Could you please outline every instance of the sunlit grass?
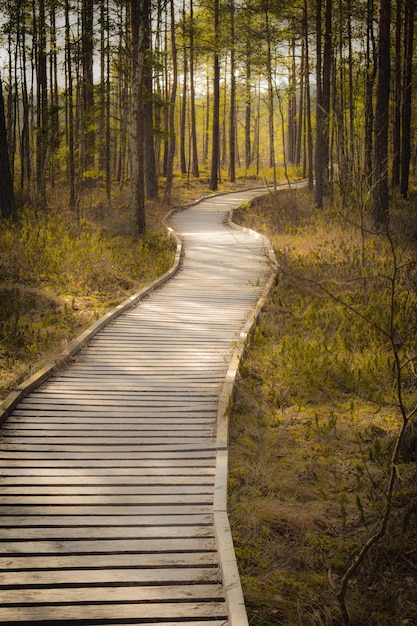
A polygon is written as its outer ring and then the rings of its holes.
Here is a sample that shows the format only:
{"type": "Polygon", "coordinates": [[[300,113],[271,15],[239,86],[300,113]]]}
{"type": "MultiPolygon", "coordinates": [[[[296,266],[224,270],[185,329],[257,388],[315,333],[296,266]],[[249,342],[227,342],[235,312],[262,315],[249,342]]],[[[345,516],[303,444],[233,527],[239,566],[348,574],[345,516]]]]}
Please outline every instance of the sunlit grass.
{"type": "MultiPolygon", "coordinates": [[[[231,421],[230,472],[230,511],[234,536],[251,626],[282,624],[288,626],[333,625],[341,623],[335,589],[349,560],[370,533],[381,513],[392,445],[401,421],[397,407],[391,346],[386,334],[390,315],[390,280],[394,266],[387,241],[380,237],[365,236],[334,209],[317,212],[307,191],[300,191],[259,198],[239,216],[245,224],[268,235],[275,247],[280,265],[276,286],[263,312],[242,366],[231,421]]],[[[386,542],[382,542],[349,591],[350,608],[358,626],[417,622],[413,565],[406,565],[416,554],[417,483],[416,458],[404,451],[395,509],[386,542]],[[401,604],[395,600],[396,594],[404,599],[401,604]]],[[[416,351],[415,250],[403,237],[403,246],[397,245],[397,253],[403,267],[395,285],[395,323],[401,345],[400,355],[404,364],[416,351]]],[[[403,366],[403,394],[410,407],[416,399],[416,381],[412,371],[403,366]]]]}
{"type": "MultiPolygon", "coordinates": [[[[18,224],[3,224],[0,235],[0,273],[2,280],[0,287],[0,399],[19,382],[64,348],[70,340],[107,311],[165,272],[174,260],[175,244],[167,235],[157,208],[153,210],[149,220],[156,228],[141,236],[134,233],[126,206],[120,205],[110,208],[83,210],[84,217],[78,219],[72,213],[55,210],[35,214],[29,210],[21,211],[18,224]]],[[[166,207],[159,213],[166,213],[166,207]]]]}

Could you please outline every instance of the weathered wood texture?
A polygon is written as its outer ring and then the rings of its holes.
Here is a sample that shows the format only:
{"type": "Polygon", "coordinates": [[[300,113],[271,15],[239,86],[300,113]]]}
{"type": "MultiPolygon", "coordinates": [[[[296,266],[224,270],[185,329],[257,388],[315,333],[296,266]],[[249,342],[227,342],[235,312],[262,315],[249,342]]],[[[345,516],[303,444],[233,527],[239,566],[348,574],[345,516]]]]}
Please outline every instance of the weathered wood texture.
{"type": "Polygon", "coordinates": [[[231,623],[220,552],[233,561],[226,517],[215,531],[213,520],[216,516],[213,506],[215,488],[226,490],[225,477],[218,478],[217,419],[219,396],[239,333],[260,296],[269,274],[262,242],[224,223],[228,211],[258,192],[245,192],[208,199],[170,218],[173,227],[184,236],[185,254],[180,270],[172,280],[101,330],[75,358],[72,365],[58,372],[20,402],[2,427],[0,471],[0,624],[132,624],[218,626],[231,623]]]}

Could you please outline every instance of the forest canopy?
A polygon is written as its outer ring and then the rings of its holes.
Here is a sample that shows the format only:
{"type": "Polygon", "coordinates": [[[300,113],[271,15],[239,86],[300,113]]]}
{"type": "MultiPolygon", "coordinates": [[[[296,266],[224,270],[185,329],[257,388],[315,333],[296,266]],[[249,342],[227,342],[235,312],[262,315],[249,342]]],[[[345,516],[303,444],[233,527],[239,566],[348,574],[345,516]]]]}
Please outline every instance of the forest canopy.
{"type": "Polygon", "coordinates": [[[415,162],[412,71],[414,58],[414,3],[410,0],[305,0],[300,3],[275,0],[189,0],[164,2],[109,0],[6,0],[0,2],[2,100],[0,120],[0,164],[2,176],[1,212],[4,217],[14,216],[23,203],[42,209],[51,204],[55,190],[76,215],[90,188],[103,188],[110,206],[113,193],[128,188],[132,212],[138,231],[145,231],[145,202],[161,195],[170,204],[173,176],[206,180],[210,189],[216,190],[220,180],[257,176],[275,186],[280,171],[289,178],[302,177],[315,184],[315,200],[319,208],[335,184],[346,199],[354,193],[362,199],[366,198],[376,226],[385,224],[388,213],[390,192],[408,195],[410,165],[415,162]]]}

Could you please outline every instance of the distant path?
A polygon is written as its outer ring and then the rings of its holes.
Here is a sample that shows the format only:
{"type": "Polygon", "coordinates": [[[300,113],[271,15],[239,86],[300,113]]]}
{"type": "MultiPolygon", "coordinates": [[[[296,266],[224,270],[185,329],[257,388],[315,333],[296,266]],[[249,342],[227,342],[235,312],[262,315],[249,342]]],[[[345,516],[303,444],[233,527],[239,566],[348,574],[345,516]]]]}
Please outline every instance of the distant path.
{"type": "Polygon", "coordinates": [[[2,428],[0,463],[0,624],[118,624],[211,626],[247,624],[225,510],[225,441],[218,437],[217,418],[220,393],[239,334],[261,294],[269,274],[262,241],[224,223],[228,211],[262,191],[247,191],[210,198],[173,216],[170,223],[184,237],[185,257],[175,277],[100,331],[69,365],[21,401],[2,428]]]}

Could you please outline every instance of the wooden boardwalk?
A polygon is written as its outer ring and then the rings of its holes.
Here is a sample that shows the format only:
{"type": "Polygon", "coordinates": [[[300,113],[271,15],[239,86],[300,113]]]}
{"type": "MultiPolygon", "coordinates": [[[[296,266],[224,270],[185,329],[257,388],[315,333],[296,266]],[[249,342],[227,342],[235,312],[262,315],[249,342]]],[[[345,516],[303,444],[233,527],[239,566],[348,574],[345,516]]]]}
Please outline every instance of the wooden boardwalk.
{"type": "Polygon", "coordinates": [[[211,626],[247,624],[226,515],[227,430],[222,419],[230,390],[221,392],[227,373],[233,379],[230,363],[240,333],[260,297],[270,276],[262,241],[224,223],[229,210],[260,192],[252,191],[210,198],[170,218],[174,229],[182,234],[185,249],[183,261],[175,277],[105,326],[75,357],[71,365],[58,371],[19,402],[2,427],[0,471],[0,624],[134,624],[211,626]]]}

